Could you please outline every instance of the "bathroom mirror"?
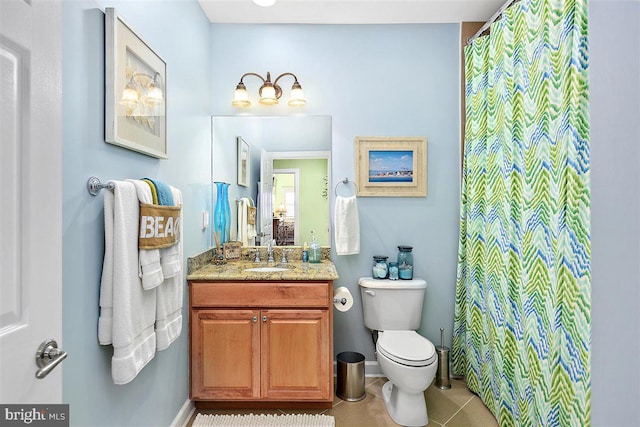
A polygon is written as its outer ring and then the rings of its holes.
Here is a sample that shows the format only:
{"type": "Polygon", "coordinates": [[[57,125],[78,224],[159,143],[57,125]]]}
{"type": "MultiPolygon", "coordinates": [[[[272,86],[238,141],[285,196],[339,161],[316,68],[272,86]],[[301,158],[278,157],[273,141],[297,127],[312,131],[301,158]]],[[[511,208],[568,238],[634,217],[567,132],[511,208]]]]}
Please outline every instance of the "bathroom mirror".
{"type": "MultiPolygon", "coordinates": [[[[236,202],[242,198],[250,198],[255,204],[257,209],[256,230],[257,237],[256,245],[265,242],[271,237],[280,245],[301,245],[305,242],[311,242],[312,229],[321,245],[330,245],[331,155],[331,116],[212,116],[212,181],[230,182],[229,197],[231,212],[231,235],[234,240],[238,237],[238,209],[243,207],[236,202]],[[245,187],[237,184],[237,157],[238,137],[248,145],[249,161],[249,181],[245,187]]],[[[216,194],[212,194],[212,210],[215,205],[216,194]]]]}

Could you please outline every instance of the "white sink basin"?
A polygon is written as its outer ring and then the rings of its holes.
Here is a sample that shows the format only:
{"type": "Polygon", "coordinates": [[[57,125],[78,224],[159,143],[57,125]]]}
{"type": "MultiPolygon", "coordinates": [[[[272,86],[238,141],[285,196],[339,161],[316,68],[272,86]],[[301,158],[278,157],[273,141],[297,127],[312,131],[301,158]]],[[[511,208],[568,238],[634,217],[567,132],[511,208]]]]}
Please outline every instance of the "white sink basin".
{"type": "Polygon", "coordinates": [[[289,268],[279,267],[256,267],[252,268],[248,268],[244,269],[244,271],[251,272],[263,272],[267,273],[272,272],[280,272],[290,270],[289,268]]]}

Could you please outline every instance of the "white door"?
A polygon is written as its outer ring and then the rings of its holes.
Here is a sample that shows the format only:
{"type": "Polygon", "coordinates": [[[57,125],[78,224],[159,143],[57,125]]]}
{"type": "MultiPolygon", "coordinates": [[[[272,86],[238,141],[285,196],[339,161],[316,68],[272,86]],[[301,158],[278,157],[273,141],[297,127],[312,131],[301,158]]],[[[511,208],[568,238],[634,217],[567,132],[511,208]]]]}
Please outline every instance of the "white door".
{"type": "Polygon", "coordinates": [[[261,160],[258,209],[259,207],[260,239],[260,245],[264,246],[273,240],[273,210],[272,206],[273,188],[273,162],[271,154],[263,149],[261,152],[261,160]]]}
{"type": "MultiPolygon", "coordinates": [[[[42,379],[37,379],[35,355],[40,344],[47,339],[55,339],[62,350],[61,291],[61,242],[62,198],[61,167],[62,146],[61,137],[61,58],[62,54],[61,17],[61,2],[49,0],[0,0],[0,278],[0,403],[15,403],[54,404],[62,402],[62,368],[58,366],[42,379]]],[[[58,357],[54,351],[49,354],[54,361],[58,357]]]]}

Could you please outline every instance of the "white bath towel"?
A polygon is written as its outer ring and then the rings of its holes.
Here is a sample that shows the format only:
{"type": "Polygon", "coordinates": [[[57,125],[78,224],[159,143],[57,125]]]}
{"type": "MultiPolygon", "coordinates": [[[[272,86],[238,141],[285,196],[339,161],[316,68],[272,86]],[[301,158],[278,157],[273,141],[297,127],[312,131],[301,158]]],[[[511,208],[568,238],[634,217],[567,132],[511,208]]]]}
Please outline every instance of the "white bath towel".
{"type": "Polygon", "coordinates": [[[105,252],[100,292],[100,313],[98,331],[99,344],[104,345],[112,344],[114,349],[112,360],[112,377],[115,384],[125,384],[133,380],[140,371],[155,355],[156,339],[154,330],[156,299],[156,290],[144,290],[139,275],[138,244],[139,204],[135,186],[131,182],[111,181],[114,185],[114,191],[104,191],[105,239],[105,252]]]}
{"type": "MultiPolygon", "coordinates": [[[[156,316],[155,328],[156,336],[156,350],[163,350],[168,348],[173,341],[181,335],[182,326],[183,286],[184,282],[183,273],[183,257],[182,212],[178,226],[180,238],[176,244],[167,248],[160,249],[160,260],[163,270],[167,272],[163,283],[157,287],[156,316]]],[[[176,188],[171,186],[175,206],[182,206],[182,193],[176,188]]]]}
{"type": "MultiPolygon", "coordinates": [[[[181,235],[182,229],[178,228],[179,232],[178,237],[180,242],[168,247],[160,249],[160,263],[162,268],[162,272],[165,280],[173,277],[182,273],[182,262],[183,264],[182,255],[182,237],[181,235]]],[[[182,206],[182,194],[179,189],[169,186],[172,192],[174,202],[174,206],[182,206]]],[[[182,209],[180,212],[180,219],[182,216],[182,209]]],[[[182,220],[178,225],[180,228],[182,220]]]]}
{"type": "MultiPolygon", "coordinates": [[[[142,285],[144,289],[152,289],[160,285],[164,280],[164,276],[163,269],[160,262],[160,249],[139,249],[139,274],[142,280],[142,285]]],[[[153,200],[151,190],[148,184],[141,180],[128,179],[127,182],[132,183],[135,187],[139,202],[147,204],[153,204],[153,200]]]]}
{"type": "MultiPolygon", "coordinates": [[[[160,249],[160,262],[162,269],[163,276],[165,280],[174,277],[182,272],[182,254],[178,243],[168,247],[160,249]]],[[[181,242],[181,236],[180,239],[181,242]]]]}
{"type": "Polygon", "coordinates": [[[359,254],[360,250],[360,235],[359,220],[356,196],[344,197],[338,196],[336,199],[334,213],[334,231],[336,246],[336,251],[337,255],[348,255],[359,254]]]}

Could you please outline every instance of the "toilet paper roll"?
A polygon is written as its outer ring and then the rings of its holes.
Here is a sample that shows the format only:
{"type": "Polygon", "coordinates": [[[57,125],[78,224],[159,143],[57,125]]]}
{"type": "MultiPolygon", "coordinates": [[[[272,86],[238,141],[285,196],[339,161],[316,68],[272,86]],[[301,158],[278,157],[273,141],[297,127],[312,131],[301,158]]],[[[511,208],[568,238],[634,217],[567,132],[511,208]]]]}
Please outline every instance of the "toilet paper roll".
{"type": "Polygon", "coordinates": [[[345,287],[339,287],[334,290],[334,305],[336,309],[342,312],[348,311],[353,305],[353,297],[349,290],[345,287]]]}

